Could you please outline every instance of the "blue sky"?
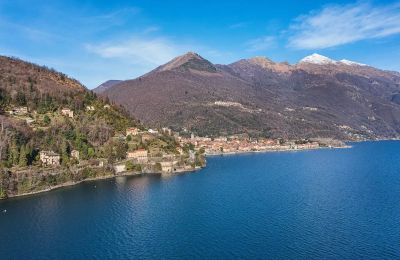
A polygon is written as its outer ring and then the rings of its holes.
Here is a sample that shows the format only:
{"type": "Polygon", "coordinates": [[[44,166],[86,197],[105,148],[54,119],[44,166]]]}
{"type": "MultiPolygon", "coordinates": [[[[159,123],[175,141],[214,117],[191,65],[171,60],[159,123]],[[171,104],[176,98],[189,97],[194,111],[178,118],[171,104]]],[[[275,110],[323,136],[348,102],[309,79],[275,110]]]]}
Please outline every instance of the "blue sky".
{"type": "Polygon", "coordinates": [[[188,51],[194,51],[213,62],[225,64],[244,58],[256,56],[266,56],[275,61],[286,61],[294,64],[303,57],[315,52],[336,59],[348,59],[385,69],[400,71],[400,1],[337,1],[333,2],[316,0],[310,1],[241,1],[224,0],[218,1],[154,1],[150,0],[132,1],[70,0],[66,1],[12,0],[0,0],[0,55],[14,56],[57,69],[79,80],[91,89],[108,79],[131,79],[143,74],[175,57],[188,51]]]}

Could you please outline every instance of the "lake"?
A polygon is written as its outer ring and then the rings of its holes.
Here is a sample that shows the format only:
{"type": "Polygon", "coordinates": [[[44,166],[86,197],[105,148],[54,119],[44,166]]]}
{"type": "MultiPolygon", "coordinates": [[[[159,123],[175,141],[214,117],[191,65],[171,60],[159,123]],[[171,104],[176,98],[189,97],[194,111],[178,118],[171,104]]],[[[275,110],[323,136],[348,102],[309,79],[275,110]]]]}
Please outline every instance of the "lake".
{"type": "Polygon", "coordinates": [[[55,259],[106,258],[122,259],[131,258],[230,258],[319,259],[400,258],[400,142],[393,141],[353,143],[352,149],[333,149],[293,152],[262,153],[209,157],[207,168],[199,172],[164,178],[155,176],[120,178],[85,183],[37,195],[0,201],[0,259],[55,259]]]}

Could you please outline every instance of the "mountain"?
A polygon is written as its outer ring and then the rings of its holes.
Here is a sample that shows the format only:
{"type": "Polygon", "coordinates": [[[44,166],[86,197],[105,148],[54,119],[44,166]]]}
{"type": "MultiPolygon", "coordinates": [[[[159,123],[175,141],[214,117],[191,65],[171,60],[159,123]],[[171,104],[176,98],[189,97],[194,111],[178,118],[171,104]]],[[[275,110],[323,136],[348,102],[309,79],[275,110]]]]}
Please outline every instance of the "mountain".
{"type": "Polygon", "coordinates": [[[395,72],[385,71],[347,60],[338,61],[316,54],[311,55],[292,65],[286,62],[278,63],[264,57],[257,57],[238,61],[228,65],[219,65],[213,64],[195,53],[187,53],[136,79],[121,82],[106,90],[103,95],[108,97],[114,102],[123,106],[133,115],[144,122],[153,126],[169,126],[179,130],[185,128],[201,135],[213,135],[241,133],[287,138],[331,137],[345,140],[350,140],[398,137],[400,132],[400,75],[395,72]]]}
{"type": "Polygon", "coordinates": [[[109,80],[105,82],[100,85],[94,89],[94,92],[98,94],[100,94],[107,90],[108,89],[121,82],[123,82],[120,80],[109,80]]]}
{"type": "Polygon", "coordinates": [[[338,62],[327,57],[320,55],[316,53],[313,54],[309,56],[308,56],[307,56],[301,60],[300,59],[300,63],[308,63],[324,65],[325,64],[335,64],[338,62]]]}

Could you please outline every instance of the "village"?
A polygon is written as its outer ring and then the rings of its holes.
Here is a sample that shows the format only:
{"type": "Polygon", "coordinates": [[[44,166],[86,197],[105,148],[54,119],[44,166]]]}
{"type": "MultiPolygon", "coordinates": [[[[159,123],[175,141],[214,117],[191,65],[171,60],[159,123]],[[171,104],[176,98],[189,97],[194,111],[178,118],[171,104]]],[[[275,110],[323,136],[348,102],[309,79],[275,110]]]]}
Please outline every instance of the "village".
{"type": "MultiPolygon", "coordinates": [[[[194,171],[200,169],[206,165],[205,155],[214,155],[253,152],[316,149],[326,145],[317,141],[305,140],[296,140],[290,141],[279,139],[257,138],[250,138],[246,134],[215,137],[199,137],[185,129],[183,135],[166,127],[158,129],[142,129],[138,127],[129,127],[122,133],[115,134],[114,139],[127,145],[126,153],[123,158],[112,163],[112,170],[117,175],[129,174],[158,173],[166,175],[177,173],[194,171]],[[165,143],[160,145],[158,138],[165,136],[174,141],[176,147],[169,147],[169,149],[160,149],[168,146],[165,143]]],[[[92,169],[109,167],[110,165],[106,158],[99,157],[88,160],[83,160],[78,150],[73,149],[69,153],[69,159],[75,163],[75,167],[80,168],[91,167],[92,169]]],[[[39,153],[39,160],[42,167],[53,168],[61,167],[62,155],[52,150],[41,150],[39,153]]],[[[36,122],[35,117],[37,114],[35,111],[31,113],[27,107],[16,107],[11,110],[6,112],[10,115],[26,121],[29,126],[44,127],[36,122]]],[[[63,107],[59,112],[59,115],[71,119],[76,115],[72,109],[63,107]]],[[[86,112],[92,112],[97,109],[93,106],[86,106],[86,112]]],[[[103,109],[110,109],[110,105],[104,105],[103,109]]]]}
{"type": "Polygon", "coordinates": [[[255,138],[251,138],[246,135],[234,135],[226,137],[218,137],[214,138],[206,137],[200,137],[192,135],[190,138],[178,138],[181,144],[193,144],[196,149],[202,149],[206,155],[232,154],[235,153],[260,152],[267,151],[281,151],[296,150],[317,149],[324,145],[317,141],[305,140],[286,141],[281,139],[255,138]]]}

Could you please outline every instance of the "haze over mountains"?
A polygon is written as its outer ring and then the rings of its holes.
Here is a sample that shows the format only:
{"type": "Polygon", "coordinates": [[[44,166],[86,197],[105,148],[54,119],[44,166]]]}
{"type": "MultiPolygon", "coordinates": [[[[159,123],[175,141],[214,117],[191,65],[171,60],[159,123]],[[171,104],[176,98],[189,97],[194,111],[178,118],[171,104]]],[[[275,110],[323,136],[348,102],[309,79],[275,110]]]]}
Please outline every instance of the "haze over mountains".
{"type": "Polygon", "coordinates": [[[316,54],[306,57],[296,64],[274,62],[264,57],[258,57],[240,60],[228,65],[213,64],[196,53],[190,52],[175,59],[136,79],[119,82],[106,87],[101,86],[94,91],[110,98],[113,102],[122,105],[132,114],[147,124],[157,127],[168,126],[178,129],[186,128],[200,135],[221,135],[239,133],[287,138],[331,137],[345,140],[385,138],[398,137],[400,132],[400,73],[380,70],[360,63],[347,60],[338,61],[316,54]]]}

